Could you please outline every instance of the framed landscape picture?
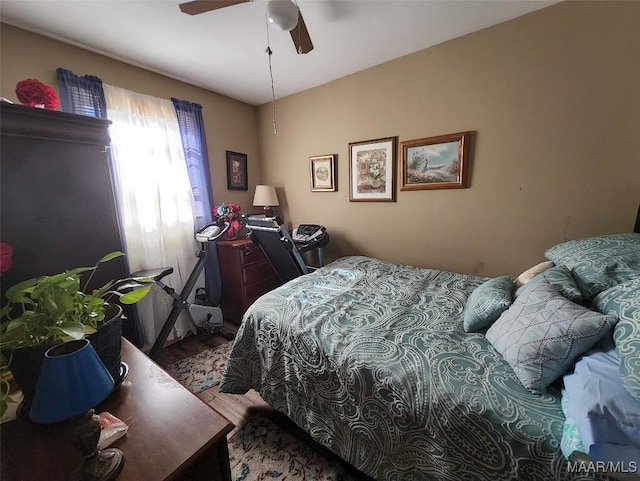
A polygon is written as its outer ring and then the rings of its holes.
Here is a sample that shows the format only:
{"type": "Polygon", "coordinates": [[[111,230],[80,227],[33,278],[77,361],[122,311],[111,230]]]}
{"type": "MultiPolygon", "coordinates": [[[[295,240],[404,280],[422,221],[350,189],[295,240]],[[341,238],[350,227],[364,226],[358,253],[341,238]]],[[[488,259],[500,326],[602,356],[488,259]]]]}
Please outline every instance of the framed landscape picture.
{"type": "Polygon", "coordinates": [[[416,190],[462,188],[466,187],[466,179],[470,132],[462,132],[439,136],[400,142],[401,160],[401,175],[402,179],[401,190],[416,190]]]}
{"type": "Polygon", "coordinates": [[[314,156],[310,158],[311,190],[315,192],[331,192],[336,191],[335,176],[335,161],[336,155],[332,155],[314,156]]]}
{"type": "Polygon", "coordinates": [[[397,136],[378,139],[349,143],[350,167],[350,201],[396,201],[396,178],[395,174],[396,164],[397,136]]]}
{"type": "Polygon", "coordinates": [[[226,151],[227,175],[227,186],[229,190],[248,190],[247,154],[237,153],[239,152],[226,151]]]}

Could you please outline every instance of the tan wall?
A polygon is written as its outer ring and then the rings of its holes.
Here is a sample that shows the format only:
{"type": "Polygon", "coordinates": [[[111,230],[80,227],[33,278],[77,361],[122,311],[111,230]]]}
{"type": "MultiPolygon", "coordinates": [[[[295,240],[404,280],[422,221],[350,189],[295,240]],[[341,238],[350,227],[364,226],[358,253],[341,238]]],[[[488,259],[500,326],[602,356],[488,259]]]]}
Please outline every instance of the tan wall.
{"type": "Polygon", "coordinates": [[[249,209],[255,184],[264,181],[278,186],[284,217],[291,226],[304,221],[327,225],[332,239],[327,252],[329,259],[351,254],[365,254],[399,262],[488,275],[515,273],[542,259],[544,249],[565,239],[631,230],[640,198],[640,160],[634,141],[640,128],[640,61],[640,40],[633,21],[640,16],[640,2],[566,2],[278,101],[277,105],[278,135],[273,135],[270,105],[255,107],[83,50],[3,24],[0,29],[0,95],[15,101],[14,84],[25,78],[38,78],[56,87],[55,70],[59,65],[80,74],[91,73],[114,85],[165,98],[172,96],[203,104],[216,202],[237,202],[249,209]],[[469,189],[398,192],[396,203],[349,202],[349,142],[397,135],[401,141],[455,132],[474,130],[469,189]],[[309,155],[337,154],[338,191],[331,194],[310,192],[309,155]],[[249,158],[249,190],[245,192],[226,190],[225,150],[245,152],[249,158]]]}
{"type": "Polygon", "coordinates": [[[173,97],[201,104],[207,139],[215,203],[234,202],[249,207],[252,203],[254,186],[261,181],[260,160],[258,144],[256,108],[247,104],[118,61],[4,24],[0,24],[1,47],[0,52],[0,95],[12,101],[17,102],[14,90],[18,81],[28,78],[36,78],[58,89],[56,71],[58,67],[66,68],[79,75],[91,74],[100,77],[105,83],[166,99],[173,97]],[[226,150],[241,152],[248,155],[249,191],[228,191],[226,176],[226,150]]]}
{"type": "Polygon", "coordinates": [[[325,224],[331,235],[328,258],[351,254],[364,254],[399,262],[488,275],[515,274],[543,259],[544,250],[558,242],[583,236],[631,231],[640,199],[640,157],[637,141],[640,129],[640,37],[637,30],[640,2],[566,2],[425,50],[281,100],[277,104],[278,134],[273,135],[270,104],[259,107],[260,148],[265,182],[276,185],[283,200],[282,213],[291,224],[310,222],[325,224]],[[349,142],[397,135],[401,141],[468,130],[475,131],[470,189],[399,191],[395,203],[349,202],[349,142]],[[332,194],[310,192],[309,155],[337,154],[338,191],[332,194]]]}

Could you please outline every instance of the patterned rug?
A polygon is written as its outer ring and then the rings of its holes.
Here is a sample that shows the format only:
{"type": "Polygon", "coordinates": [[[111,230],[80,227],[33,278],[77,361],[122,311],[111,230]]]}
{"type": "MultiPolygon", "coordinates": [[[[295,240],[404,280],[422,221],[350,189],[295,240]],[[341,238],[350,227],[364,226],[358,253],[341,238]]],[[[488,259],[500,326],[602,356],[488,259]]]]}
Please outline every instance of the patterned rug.
{"type": "Polygon", "coordinates": [[[196,355],[181,360],[169,365],[166,369],[168,373],[189,390],[195,394],[202,392],[216,385],[220,382],[233,343],[229,342],[223,345],[208,349],[196,355]]]}
{"type": "Polygon", "coordinates": [[[327,459],[321,455],[315,450],[263,416],[257,415],[247,425],[236,433],[229,441],[229,452],[232,475],[232,481],[260,481],[264,480],[295,481],[356,481],[341,464],[327,459]]]}

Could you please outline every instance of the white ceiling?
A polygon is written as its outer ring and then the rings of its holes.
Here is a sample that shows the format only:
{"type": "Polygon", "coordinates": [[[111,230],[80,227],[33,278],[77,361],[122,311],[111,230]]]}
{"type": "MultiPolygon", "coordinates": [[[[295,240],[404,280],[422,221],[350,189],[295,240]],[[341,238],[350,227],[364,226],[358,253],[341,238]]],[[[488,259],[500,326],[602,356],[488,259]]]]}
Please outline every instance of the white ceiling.
{"type": "MultiPolygon", "coordinates": [[[[296,53],[289,33],[270,26],[267,39],[266,0],[258,0],[192,16],[180,12],[178,0],[117,1],[113,0],[0,0],[0,18],[3,22],[54,38],[255,105],[268,103],[272,97],[267,45],[271,45],[275,96],[280,98],[324,83],[465,34],[491,26],[553,4],[555,0],[297,0],[315,48],[304,56],[296,53]]],[[[76,74],[98,74],[89,71],[76,74]]]]}

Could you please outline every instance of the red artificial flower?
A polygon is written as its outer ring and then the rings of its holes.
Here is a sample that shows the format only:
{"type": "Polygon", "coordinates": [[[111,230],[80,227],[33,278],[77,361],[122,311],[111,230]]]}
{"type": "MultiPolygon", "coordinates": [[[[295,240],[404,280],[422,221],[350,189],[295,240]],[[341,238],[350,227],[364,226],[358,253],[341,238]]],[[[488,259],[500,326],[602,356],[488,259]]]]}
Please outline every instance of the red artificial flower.
{"type": "Polygon", "coordinates": [[[232,203],[226,204],[223,203],[213,208],[213,213],[216,218],[221,218],[227,221],[238,218],[238,214],[241,210],[241,206],[237,204],[232,203]]]}
{"type": "Polygon", "coordinates": [[[59,99],[54,89],[50,86],[36,79],[26,79],[17,83],[15,91],[18,99],[23,105],[33,106],[42,105],[47,109],[53,110],[56,109],[59,104],[59,99]]]}
{"type": "Polygon", "coordinates": [[[240,223],[237,219],[233,219],[230,223],[229,230],[228,228],[227,235],[229,237],[234,237],[240,231],[242,227],[240,223]]]}
{"type": "Polygon", "coordinates": [[[0,242],[0,274],[3,273],[12,267],[12,259],[13,249],[11,245],[5,242],[0,242]]]}

